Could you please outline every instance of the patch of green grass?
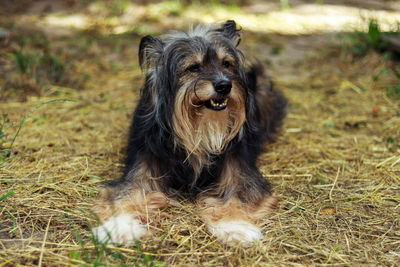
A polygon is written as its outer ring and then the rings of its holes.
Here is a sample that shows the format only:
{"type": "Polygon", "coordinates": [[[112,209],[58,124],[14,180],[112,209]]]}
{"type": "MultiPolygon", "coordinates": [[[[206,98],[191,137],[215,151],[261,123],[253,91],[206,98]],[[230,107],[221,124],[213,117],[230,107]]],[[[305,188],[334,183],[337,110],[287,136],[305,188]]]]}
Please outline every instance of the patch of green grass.
{"type": "Polygon", "coordinates": [[[381,35],[382,37],[382,34],[378,23],[374,20],[370,20],[368,28],[368,31],[365,37],[366,37],[367,44],[371,47],[375,49],[385,49],[387,46],[387,42],[383,41],[381,35]]]}
{"type": "Polygon", "coordinates": [[[14,60],[19,72],[28,76],[37,80],[35,81],[47,80],[53,83],[61,83],[64,79],[64,75],[70,66],[65,62],[56,56],[47,52],[42,54],[38,53],[27,52],[22,49],[14,52],[12,56],[14,60]]]}
{"type": "MultiPolygon", "coordinates": [[[[384,33],[382,32],[380,27],[377,21],[372,18],[368,23],[368,28],[367,32],[362,32],[358,31],[353,33],[347,34],[345,37],[345,43],[344,45],[346,50],[355,56],[363,56],[372,51],[384,52],[388,47],[388,42],[383,39],[382,37],[384,33]]],[[[397,32],[391,32],[391,34],[395,34],[397,32]]]]}
{"type": "Polygon", "coordinates": [[[154,260],[154,257],[148,254],[144,253],[141,246],[139,242],[137,240],[136,244],[136,248],[141,260],[142,260],[141,265],[146,266],[151,266],[149,267],[158,266],[160,267],[165,265],[164,264],[160,262],[154,260]]]}
{"type": "Polygon", "coordinates": [[[392,87],[388,87],[386,90],[386,94],[387,96],[395,99],[400,100],[400,73],[397,69],[397,66],[395,65],[393,65],[391,69],[392,73],[394,74],[397,79],[397,85],[396,85],[392,87]]]}
{"type": "Polygon", "coordinates": [[[15,96],[22,100],[26,100],[26,96],[34,94],[39,95],[46,91],[49,85],[55,85],[76,88],[83,88],[89,76],[80,70],[70,54],[70,51],[62,50],[53,48],[46,35],[40,32],[30,32],[22,31],[21,34],[17,28],[15,32],[21,36],[17,38],[10,39],[10,44],[4,47],[4,59],[6,68],[0,73],[0,98],[5,99],[11,96],[15,96]]]}
{"type": "Polygon", "coordinates": [[[109,257],[111,258],[111,262],[116,262],[118,266],[128,266],[124,262],[124,257],[122,253],[117,250],[114,250],[108,247],[107,246],[107,242],[103,243],[96,240],[92,233],[90,237],[90,240],[94,247],[87,248],[79,232],[76,228],[72,223],[73,233],[80,246],[80,251],[74,251],[70,253],[70,259],[80,262],[84,262],[83,266],[88,266],[87,264],[94,266],[109,266],[110,260],[106,259],[109,257]]]}
{"type": "Polygon", "coordinates": [[[392,87],[390,87],[386,88],[386,95],[391,98],[395,99],[400,100],[400,81],[396,86],[392,87]]]}
{"type": "Polygon", "coordinates": [[[113,1],[112,1],[110,9],[110,15],[113,16],[118,16],[122,15],[129,6],[130,5],[130,1],[128,0],[115,0],[113,1]]]}
{"type": "Polygon", "coordinates": [[[10,120],[8,118],[8,114],[2,114],[1,120],[0,123],[0,167],[2,166],[5,161],[6,161],[10,154],[10,151],[8,147],[6,147],[6,144],[8,140],[8,135],[5,131],[5,126],[10,123],[10,120]]]}
{"type": "Polygon", "coordinates": [[[384,37],[383,35],[400,36],[400,22],[397,26],[397,29],[389,32],[383,32],[376,20],[371,19],[368,24],[368,31],[365,33],[361,32],[357,32],[346,35],[347,41],[343,44],[345,51],[355,57],[360,57],[374,51],[382,54],[382,60],[385,66],[382,69],[378,74],[373,76],[373,80],[377,82],[381,75],[394,75],[396,81],[393,86],[386,88],[386,95],[393,99],[400,99],[400,73],[397,64],[391,64],[387,63],[395,60],[389,48],[389,42],[384,37]]]}
{"type": "Polygon", "coordinates": [[[38,60],[38,55],[33,53],[26,53],[22,51],[22,49],[15,52],[14,53],[14,58],[19,71],[23,74],[28,74],[33,72],[36,67],[38,60]]]}
{"type": "Polygon", "coordinates": [[[394,143],[395,141],[395,139],[391,136],[390,135],[387,139],[387,142],[390,143],[394,143]]]}
{"type": "Polygon", "coordinates": [[[18,45],[22,48],[25,48],[30,47],[44,50],[48,50],[50,47],[50,43],[46,35],[40,32],[37,31],[33,31],[28,33],[24,33],[24,34],[19,36],[17,40],[18,45]]]}
{"type": "MultiPolygon", "coordinates": [[[[17,229],[15,217],[8,211],[10,210],[5,209],[7,210],[5,210],[10,217],[13,225],[13,228],[11,232],[15,235],[16,233],[16,227],[17,229]]],[[[12,191],[9,193],[13,193],[12,191]]]]}
{"type": "Polygon", "coordinates": [[[40,59],[40,66],[43,67],[48,76],[48,78],[51,82],[58,83],[62,81],[63,76],[65,73],[67,68],[67,64],[55,56],[48,53],[45,53],[40,59]]]}

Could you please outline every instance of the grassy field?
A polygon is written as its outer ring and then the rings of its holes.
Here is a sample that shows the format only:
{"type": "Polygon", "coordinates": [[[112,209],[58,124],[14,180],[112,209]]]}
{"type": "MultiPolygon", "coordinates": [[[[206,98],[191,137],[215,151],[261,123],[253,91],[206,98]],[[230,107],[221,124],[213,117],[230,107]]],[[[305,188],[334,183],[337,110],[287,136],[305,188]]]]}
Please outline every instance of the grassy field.
{"type": "Polygon", "coordinates": [[[333,1],[299,2],[295,5],[285,1],[245,1],[247,5],[200,2],[192,5],[172,1],[144,5],[125,0],[105,1],[21,1],[18,5],[8,0],[0,9],[0,28],[8,32],[0,41],[0,266],[62,266],[66,265],[121,266],[334,266],[399,266],[400,258],[400,80],[398,59],[381,37],[382,31],[399,31],[394,22],[400,20],[400,12],[395,2],[387,2],[385,8],[375,5],[342,6],[333,1]],[[102,183],[120,177],[129,123],[143,78],[137,60],[139,38],[146,34],[158,34],[172,28],[187,29],[192,23],[235,19],[243,28],[241,47],[247,55],[256,57],[265,64],[267,72],[289,100],[288,114],[280,138],[260,157],[259,166],[281,199],[277,211],[261,224],[265,238],[252,248],[230,247],[220,243],[207,232],[192,203],[181,201],[182,207],[168,208],[171,218],[160,218],[150,226],[154,236],[131,247],[105,246],[93,241],[89,228],[98,224],[90,208],[102,183]]]}

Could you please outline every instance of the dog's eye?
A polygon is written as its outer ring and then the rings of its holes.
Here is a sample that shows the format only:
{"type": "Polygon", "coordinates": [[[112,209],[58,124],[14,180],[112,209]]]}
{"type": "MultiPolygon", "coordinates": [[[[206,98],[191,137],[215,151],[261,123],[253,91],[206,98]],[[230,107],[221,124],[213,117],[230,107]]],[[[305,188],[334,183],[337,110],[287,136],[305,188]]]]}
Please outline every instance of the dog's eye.
{"type": "Polygon", "coordinates": [[[231,63],[229,61],[225,60],[222,62],[222,66],[225,68],[227,68],[231,67],[231,63]]]}
{"type": "Polygon", "coordinates": [[[201,68],[200,64],[194,64],[187,68],[188,71],[193,72],[198,72],[202,69],[201,68]]]}

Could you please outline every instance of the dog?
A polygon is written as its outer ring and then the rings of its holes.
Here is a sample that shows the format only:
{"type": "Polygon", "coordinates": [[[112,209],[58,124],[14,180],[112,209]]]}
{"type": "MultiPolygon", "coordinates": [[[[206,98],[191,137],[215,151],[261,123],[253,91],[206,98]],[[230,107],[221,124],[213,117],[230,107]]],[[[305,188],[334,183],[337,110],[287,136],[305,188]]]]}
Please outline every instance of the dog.
{"type": "Polygon", "coordinates": [[[141,97],[134,113],[129,136],[124,173],[120,179],[101,191],[93,209],[103,223],[91,231],[99,241],[122,245],[128,245],[149,235],[148,218],[156,214],[160,209],[174,204],[174,197],[184,197],[193,200],[209,232],[224,243],[251,246],[264,235],[256,224],[260,219],[265,218],[277,204],[277,198],[271,189],[271,185],[261,174],[256,165],[258,155],[262,152],[263,144],[274,141],[285,116],[286,99],[263,74],[261,63],[249,63],[239,49],[240,31],[233,20],[221,24],[199,25],[188,32],[173,31],[158,38],[149,35],[142,38],[139,47],[139,63],[145,75],[145,83],[141,90],[141,97]]]}

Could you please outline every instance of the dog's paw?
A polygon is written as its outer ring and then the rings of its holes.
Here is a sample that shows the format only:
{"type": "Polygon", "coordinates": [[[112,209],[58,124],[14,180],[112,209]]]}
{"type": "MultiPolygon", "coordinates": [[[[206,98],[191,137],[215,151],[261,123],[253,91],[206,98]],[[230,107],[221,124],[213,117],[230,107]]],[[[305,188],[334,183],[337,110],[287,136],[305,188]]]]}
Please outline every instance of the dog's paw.
{"type": "Polygon", "coordinates": [[[112,244],[123,245],[128,245],[134,243],[134,240],[138,240],[148,234],[146,226],[142,224],[130,214],[122,214],[111,218],[105,221],[103,225],[91,229],[94,236],[98,241],[103,242],[107,242],[112,244]]]}
{"type": "Polygon", "coordinates": [[[262,239],[263,235],[258,227],[246,221],[239,220],[237,221],[222,221],[209,225],[209,229],[212,234],[222,241],[229,244],[233,244],[238,243],[244,246],[249,246],[253,245],[256,241],[262,239]]]}

